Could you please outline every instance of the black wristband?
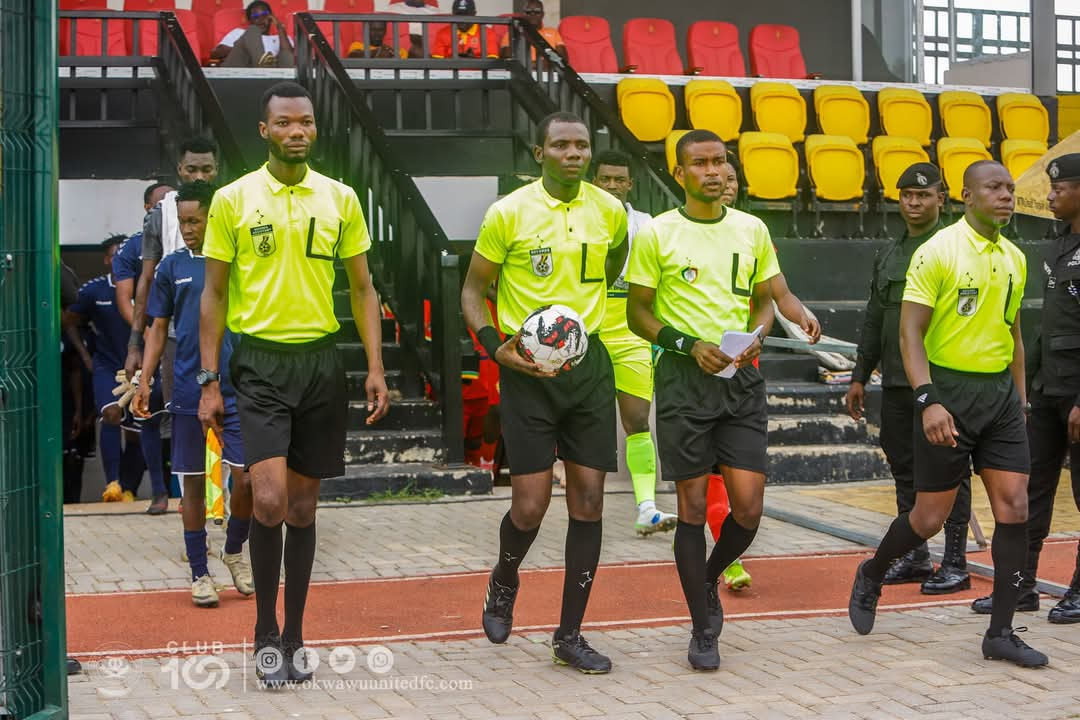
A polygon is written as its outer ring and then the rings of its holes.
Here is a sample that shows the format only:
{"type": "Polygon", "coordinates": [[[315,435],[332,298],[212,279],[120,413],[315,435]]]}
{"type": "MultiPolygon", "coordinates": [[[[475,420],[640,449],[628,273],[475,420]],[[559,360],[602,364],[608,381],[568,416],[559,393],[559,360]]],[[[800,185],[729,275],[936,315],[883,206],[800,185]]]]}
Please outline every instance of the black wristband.
{"type": "Polygon", "coordinates": [[[144,348],[144,337],[142,333],[132,331],[129,337],[128,348],[136,347],[140,349],[140,350],[144,348]]]}
{"type": "Polygon", "coordinates": [[[671,350],[685,354],[689,354],[694,344],[699,338],[683,333],[670,326],[663,326],[657,334],[657,345],[667,350],[671,350]]]}
{"type": "Polygon", "coordinates": [[[915,389],[914,394],[914,398],[916,409],[921,413],[933,404],[942,404],[936,392],[935,386],[931,383],[927,383],[915,389]]]}
{"type": "Polygon", "coordinates": [[[489,357],[492,361],[496,360],[496,352],[502,346],[503,341],[498,331],[492,326],[488,325],[481,328],[476,332],[477,337],[481,345],[489,357]]]}

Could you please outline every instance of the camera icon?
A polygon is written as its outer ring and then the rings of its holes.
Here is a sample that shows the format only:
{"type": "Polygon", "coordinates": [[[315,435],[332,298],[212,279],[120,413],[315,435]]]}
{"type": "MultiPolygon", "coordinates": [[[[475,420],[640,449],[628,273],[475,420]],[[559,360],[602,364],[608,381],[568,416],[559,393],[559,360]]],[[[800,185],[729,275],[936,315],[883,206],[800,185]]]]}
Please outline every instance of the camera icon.
{"type": "Polygon", "coordinates": [[[281,650],[272,646],[268,646],[262,648],[255,653],[255,663],[257,671],[263,674],[271,674],[280,670],[284,664],[284,656],[281,650]]]}

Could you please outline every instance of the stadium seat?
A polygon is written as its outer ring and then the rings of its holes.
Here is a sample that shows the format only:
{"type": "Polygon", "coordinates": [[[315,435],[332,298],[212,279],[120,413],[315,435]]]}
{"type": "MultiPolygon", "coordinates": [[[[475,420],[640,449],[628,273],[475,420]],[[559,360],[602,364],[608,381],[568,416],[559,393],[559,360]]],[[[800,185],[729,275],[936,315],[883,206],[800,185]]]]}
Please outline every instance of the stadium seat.
{"type": "Polygon", "coordinates": [[[858,146],[867,143],[870,124],[870,116],[869,105],[861,91],[852,86],[836,86],[826,85],[815,88],[813,96],[815,111],[821,132],[827,136],[841,135],[851,138],[858,146]]]}
{"type": "Polygon", "coordinates": [[[228,9],[237,9],[243,12],[244,4],[243,0],[191,0],[191,9],[197,17],[198,25],[199,44],[203,52],[202,61],[205,65],[209,60],[209,52],[217,46],[220,36],[215,37],[214,17],[218,11],[228,9]]]}
{"type": "Polygon", "coordinates": [[[1018,178],[1047,152],[1047,144],[1037,140],[1017,139],[1005,139],[1001,145],[1001,152],[1002,162],[1015,180],[1018,178]]]}
{"type": "Polygon", "coordinates": [[[919,162],[929,162],[929,155],[916,139],[910,137],[888,135],[875,137],[871,144],[873,160],[883,199],[899,202],[899,191],[895,185],[904,171],[913,164],[919,162]]]}
{"type": "Polygon", "coordinates": [[[923,148],[929,146],[933,127],[932,112],[928,102],[921,92],[908,88],[887,87],[879,91],[877,99],[882,128],[886,135],[914,138],[923,148]]]}
{"type": "Polygon", "coordinates": [[[684,67],[676,46],[674,27],[670,20],[654,18],[636,18],[627,21],[623,28],[623,57],[627,72],[634,72],[645,74],[680,75],[684,74],[684,67]]]}
{"type": "MultiPolygon", "coordinates": [[[[62,56],[74,55],[79,56],[102,56],[102,37],[105,21],[94,19],[60,19],[58,25],[58,54],[62,56]],[[73,23],[75,27],[75,47],[71,47],[71,29],[73,23]]],[[[105,56],[125,56],[129,54],[126,28],[132,24],[119,18],[107,21],[107,33],[105,56]]],[[[107,10],[107,8],[80,5],[69,9],[94,10],[107,10]]]]}
{"type": "Polygon", "coordinates": [[[691,24],[687,34],[687,43],[688,65],[691,73],[709,76],[732,77],[746,77],[745,60],[740,46],[738,29],[731,23],[715,21],[699,21],[691,24]]]}
{"type": "Polygon", "coordinates": [[[211,48],[216,47],[227,34],[234,29],[240,27],[246,27],[248,24],[244,9],[221,9],[215,14],[213,22],[213,33],[214,39],[211,48]]]}
{"type": "Polygon", "coordinates": [[[675,122],[675,100],[664,81],[654,78],[626,78],[619,81],[617,88],[617,101],[622,121],[638,140],[645,142],[658,142],[663,140],[670,134],[675,122]]]}
{"type": "Polygon", "coordinates": [[[609,24],[604,18],[591,16],[572,16],[562,18],[559,25],[559,32],[567,49],[569,63],[577,73],[617,73],[619,69],[614,49],[611,42],[609,24]]]}
{"type": "MultiPolygon", "coordinates": [[[[127,34],[127,41],[132,54],[155,56],[158,54],[158,40],[159,22],[141,21],[129,23],[125,30],[127,34]],[[138,29],[139,44],[137,52],[134,44],[135,27],[137,23],[138,29]]],[[[201,58],[201,48],[198,30],[198,18],[191,10],[174,9],[170,11],[175,14],[196,57],[201,58]]]]}
{"type": "Polygon", "coordinates": [[[805,146],[808,174],[817,198],[828,201],[839,202],[854,200],[862,197],[864,192],[865,170],[864,156],[854,141],[846,135],[811,135],[806,138],[805,146]]]}
{"type": "Polygon", "coordinates": [[[274,15],[284,21],[285,18],[297,12],[306,12],[309,8],[308,0],[267,0],[272,8],[274,15]]]}
{"type": "Polygon", "coordinates": [[[797,153],[786,135],[777,133],[751,131],[742,133],[739,144],[739,160],[746,182],[746,190],[749,197],[767,200],[782,200],[796,197],[799,174],[799,162],[797,153]]]}
{"type": "Polygon", "coordinates": [[[684,95],[689,123],[692,128],[712,130],[726,142],[737,140],[739,136],[743,115],[742,99],[729,82],[721,80],[692,79],[685,85],[684,95]]]}
{"type": "Polygon", "coordinates": [[[792,143],[800,142],[805,138],[806,118],[806,105],[804,99],[792,84],[778,82],[757,82],[750,88],[751,107],[757,128],[763,133],[780,133],[786,135],[792,143]]]}
{"type": "Polygon", "coordinates": [[[673,174],[675,165],[677,164],[676,149],[678,141],[690,130],[673,130],[665,140],[665,154],[667,166],[669,173],[673,174]]]}
{"type": "Polygon", "coordinates": [[[176,0],[124,0],[123,9],[126,12],[149,12],[172,11],[176,10],[176,0]]]}
{"type": "Polygon", "coordinates": [[[1024,93],[1004,93],[996,97],[996,106],[1003,137],[1007,139],[1036,141],[1047,144],[1049,136],[1049,123],[1047,109],[1036,95],[1024,93]]]}
{"type": "Polygon", "coordinates": [[[985,148],[989,148],[992,127],[990,110],[981,96],[971,91],[943,91],[938,97],[939,110],[945,135],[952,138],[974,138],[982,142],[985,148]]]}
{"type": "Polygon", "coordinates": [[[798,30],[788,25],[763,24],[752,28],[749,38],[750,69],[751,75],[767,78],[778,78],[801,79],[807,78],[807,70],[801,50],[798,30]]]}
{"type": "Polygon", "coordinates": [[[992,160],[990,153],[980,139],[974,138],[942,137],[937,142],[937,157],[947,189],[949,199],[958,202],[962,202],[963,175],[969,165],[980,160],[992,160]]]}

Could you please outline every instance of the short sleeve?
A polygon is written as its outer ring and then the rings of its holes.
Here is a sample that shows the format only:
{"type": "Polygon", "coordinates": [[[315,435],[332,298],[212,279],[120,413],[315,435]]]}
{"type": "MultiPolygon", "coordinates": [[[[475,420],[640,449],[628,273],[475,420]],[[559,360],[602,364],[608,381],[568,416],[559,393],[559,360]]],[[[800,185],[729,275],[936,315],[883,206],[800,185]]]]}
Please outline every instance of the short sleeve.
{"type": "Polygon", "coordinates": [[[624,279],[628,283],[656,289],[659,285],[661,276],[661,270],[658,258],[657,239],[653,223],[638,231],[631,248],[628,269],[624,279]]]}
{"type": "Polygon", "coordinates": [[[236,257],[238,240],[233,219],[232,205],[226,193],[219,192],[214,194],[209,211],[203,249],[203,254],[207,257],[231,264],[236,257]]]}
{"type": "Polygon", "coordinates": [[[906,285],[902,301],[915,303],[933,308],[937,303],[941,282],[941,271],[940,262],[930,243],[924,243],[913,254],[906,276],[906,285]]]}
{"type": "Polygon", "coordinates": [[[136,244],[131,237],[129,239],[114,256],[112,262],[112,271],[116,282],[137,279],[141,267],[141,262],[139,257],[135,250],[136,244]]]}
{"type": "Polygon", "coordinates": [[[474,249],[476,253],[488,260],[499,265],[503,264],[509,251],[505,234],[505,224],[502,212],[497,205],[492,205],[488,210],[482,223],[474,249]]]}
{"type": "Polygon", "coordinates": [[[155,273],[150,292],[147,308],[147,316],[155,318],[164,318],[173,316],[174,305],[173,290],[175,286],[172,279],[173,275],[172,269],[173,263],[167,258],[158,267],[155,273]]]}
{"type": "MultiPolygon", "coordinates": [[[[489,27],[486,30],[486,42],[487,58],[498,58],[500,45],[494,30],[489,27]]],[[[509,32],[506,36],[509,37],[509,32]]]]}
{"type": "Polygon", "coordinates": [[[220,40],[219,44],[228,47],[233,47],[238,39],[242,36],[246,29],[237,27],[230,31],[220,40]]]}
{"type": "Polygon", "coordinates": [[[621,204],[616,211],[612,212],[610,221],[612,237],[611,248],[617,248],[626,240],[628,233],[628,216],[625,208],[621,204]]]}
{"type": "Polygon", "coordinates": [[[1027,275],[1027,266],[1026,257],[1022,251],[1016,248],[1015,255],[1018,268],[1018,277],[1013,279],[1013,291],[1006,309],[1006,320],[1010,325],[1014,323],[1020,308],[1025,291],[1027,275]]]}
{"type": "Polygon", "coordinates": [[[88,318],[92,316],[95,305],[95,301],[89,284],[84,284],[79,290],[74,303],[67,309],[70,311],[81,316],[88,318]]]}
{"type": "Polygon", "coordinates": [[[342,219],[342,235],[337,254],[341,258],[349,258],[363,253],[369,250],[371,246],[371,241],[367,225],[355,191],[348,187],[344,196],[342,219]]]}
{"type": "Polygon", "coordinates": [[[163,222],[162,216],[163,212],[161,201],[145,215],[143,226],[142,255],[141,259],[160,261],[163,256],[162,228],[163,222]]]}
{"type": "Polygon", "coordinates": [[[754,282],[766,282],[781,272],[776,251],[767,227],[764,223],[758,223],[755,245],[755,258],[759,271],[754,282]]]}

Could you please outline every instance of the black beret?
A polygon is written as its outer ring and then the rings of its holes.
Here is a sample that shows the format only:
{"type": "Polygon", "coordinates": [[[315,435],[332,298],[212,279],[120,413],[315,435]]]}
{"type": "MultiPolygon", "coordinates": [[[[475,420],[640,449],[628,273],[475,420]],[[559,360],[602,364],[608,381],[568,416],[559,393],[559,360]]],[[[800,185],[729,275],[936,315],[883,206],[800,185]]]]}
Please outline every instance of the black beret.
{"type": "Polygon", "coordinates": [[[896,186],[898,189],[913,188],[927,188],[940,184],[941,180],[940,170],[934,165],[926,162],[920,162],[911,165],[902,173],[897,182],[896,186]]]}
{"type": "Polygon", "coordinates": [[[1046,169],[1046,171],[1052,182],[1063,180],[1075,180],[1080,179],[1080,153],[1069,153],[1060,156],[1049,163],[1046,169]]]}

